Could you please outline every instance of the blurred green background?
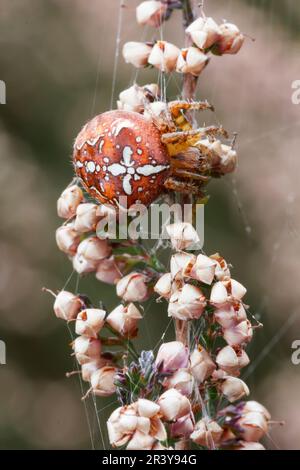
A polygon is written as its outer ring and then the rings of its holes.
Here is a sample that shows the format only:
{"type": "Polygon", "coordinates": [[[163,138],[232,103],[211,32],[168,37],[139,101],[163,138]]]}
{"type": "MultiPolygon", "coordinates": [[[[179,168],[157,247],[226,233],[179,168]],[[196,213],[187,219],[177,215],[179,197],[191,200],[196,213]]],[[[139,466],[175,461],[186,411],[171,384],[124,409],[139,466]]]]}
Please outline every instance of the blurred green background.
{"type": "MultiPolygon", "coordinates": [[[[7,105],[0,105],[1,192],[0,257],[0,337],[7,345],[7,364],[0,367],[0,448],[77,449],[103,446],[95,411],[96,405],[105,435],[105,419],[111,408],[112,399],[82,402],[78,379],[65,379],[65,372],[75,368],[70,355],[70,336],[63,322],[56,319],[52,310],[52,298],[41,292],[43,285],[58,291],[64,286],[72,271],[70,263],[56,247],[53,233],[60,222],[56,215],[56,199],[72,177],[70,158],[73,140],[85,121],[110,107],[119,7],[119,0],[0,0],[0,77],[7,85],[7,105]]],[[[264,330],[258,330],[248,352],[253,361],[246,372],[252,398],[262,401],[270,410],[274,420],[286,420],[285,429],[275,426],[265,441],[267,447],[273,449],[300,448],[300,367],[291,363],[292,341],[300,338],[299,283],[299,236],[300,106],[291,104],[292,82],[300,78],[299,48],[300,4],[292,0],[206,0],[205,11],[219,22],[224,18],[238,24],[241,30],[256,40],[248,39],[238,56],[215,57],[201,76],[197,97],[213,102],[217,110],[214,118],[229,130],[238,132],[239,168],[235,175],[209,185],[211,199],[205,211],[205,250],[208,254],[218,251],[234,266],[233,276],[248,287],[246,302],[251,305],[251,312],[264,323],[264,330]]],[[[165,304],[146,305],[147,313],[141,325],[139,346],[149,349],[159,341],[168,323],[165,304]]],[[[136,0],[127,0],[122,22],[121,43],[153,37],[153,31],[137,27],[135,20],[136,0]]],[[[125,64],[119,57],[114,98],[136,78],[140,85],[157,80],[156,71],[138,72],[125,64]]],[[[92,276],[79,280],[79,291],[88,293],[95,302],[103,301],[109,310],[116,305],[113,288],[103,285],[92,276]]],[[[180,46],[184,43],[180,15],[178,11],[163,28],[163,37],[180,46]]],[[[173,74],[168,85],[169,97],[177,97],[180,89],[180,76],[173,74]]],[[[73,275],[67,289],[75,289],[77,280],[73,275]]],[[[169,328],[165,338],[173,338],[173,330],[169,328]]]]}

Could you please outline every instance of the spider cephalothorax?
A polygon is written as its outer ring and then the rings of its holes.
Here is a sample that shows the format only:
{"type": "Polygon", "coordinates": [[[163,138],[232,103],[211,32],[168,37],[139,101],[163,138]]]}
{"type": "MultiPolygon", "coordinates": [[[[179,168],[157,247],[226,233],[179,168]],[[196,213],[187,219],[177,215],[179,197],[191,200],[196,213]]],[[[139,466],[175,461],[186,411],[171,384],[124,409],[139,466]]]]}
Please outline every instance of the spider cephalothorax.
{"type": "Polygon", "coordinates": [[[136,204],[150,205],[165,189],[200,195],[210,176],[216,176],[231,171],[235,165],[236,155],[233,150],[216,139],[217,135],[227,136],[222,127],[211,126],[193,130],[184,112],[188,110],[213,109],[207,102],[195,102],[175,101],[168,104],[156,101],[145,106],[144,115],[136,112],[120,110],[110,111],[97,116],[87,123],[77,137],[74,146],[73,162],[77,176],[79,176],[88,192],[101,203],[109,203],[117,206],[121,197],[126,197],[127,207],[136,204]]]}

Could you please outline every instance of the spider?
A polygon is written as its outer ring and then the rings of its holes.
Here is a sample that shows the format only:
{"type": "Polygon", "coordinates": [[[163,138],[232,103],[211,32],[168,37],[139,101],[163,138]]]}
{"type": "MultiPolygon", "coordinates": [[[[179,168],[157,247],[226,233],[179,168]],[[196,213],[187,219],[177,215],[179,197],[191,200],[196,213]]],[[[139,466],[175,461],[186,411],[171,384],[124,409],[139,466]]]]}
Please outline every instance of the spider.
{"type": "Polygon", "coordinates": [[[134,111],[115,110],[106,112],[95,117],[85,125],[75,140],[73,158],[74,169],[89,194],[101,203],[106,203],[118,206],[121,197],[126,197],[127,208],[135,204],[149,205],[164,192],[173,191],[202,196],[204,187],[212,176],[219,176],[234,169],[236,157],[235,151],[229,147],[221,144],[217,136],[229,137],[222,127],[212,126],[194,129],[186,112],[197,110],[210,110],[214,108],[207,102],[191,102],[178,100],[167,103],[160,101],[151,102],[145,98],[144,115],[134,111]],[[222,153],[230,153],[230,164],[222,165],[222,153]]]}

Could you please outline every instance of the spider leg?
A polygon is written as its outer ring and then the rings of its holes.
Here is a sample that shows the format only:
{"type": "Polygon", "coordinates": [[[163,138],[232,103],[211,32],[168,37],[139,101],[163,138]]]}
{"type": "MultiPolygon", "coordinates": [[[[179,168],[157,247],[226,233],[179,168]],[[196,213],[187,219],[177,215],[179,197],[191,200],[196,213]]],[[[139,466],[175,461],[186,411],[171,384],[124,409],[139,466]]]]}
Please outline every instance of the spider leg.
{"type": "Polygon", "coordinates": [[[176,177],[169,176],[164,183],[164,185],[167,190],[179,192],[185,194],[194,194],[202,197],[204,194],[201,189],[201,185],[197,184],[195,184],[192,180],[190,181],[177,179],[176,177]]]}
{"type": "Polygon", "coordinates": [[[209,126],[207,127],[201,128],[183,131],[180,131],[162,134],[162,142],[167,145],[169,153],[171,157],[179,153],[185,151],[189,147],[193,147],[197,145],[198,141],[207,136],[214,137],[218,136],[222,136],[228,139],[228,134],[223,127],[213,126],[209,126]]]}
{"type": "Polygon", "coordinates": [[[189,117],[184,114],[184,111],[203,110],[214,110],[214,107],[206,101],[194,101],[176,100],[168,103],[168,107],[171,114],[172,118],[177,126],[178,127],[184,130],[192,129],[192,125],[189,121],[189,117]]]}

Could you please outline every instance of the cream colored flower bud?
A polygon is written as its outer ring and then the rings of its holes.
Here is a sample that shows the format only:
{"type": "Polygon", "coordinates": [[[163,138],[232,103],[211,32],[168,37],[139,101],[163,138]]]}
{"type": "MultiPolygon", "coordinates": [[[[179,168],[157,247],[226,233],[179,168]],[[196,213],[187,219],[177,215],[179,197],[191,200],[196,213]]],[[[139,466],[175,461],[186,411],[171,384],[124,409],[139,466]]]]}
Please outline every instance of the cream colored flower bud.
{"type": "Polygon", "coordinates": [[[80,233],[86,233],[84,232],[94,231],[97,223],[99,219],[96,214],[97,209],[97,205],[92,203],[86,203],[80,204],[77,208],[76,213],[76,217],[74,227],[74,229],[80,233]]]}
{"type": "Polygon", "coordinates": [[[206,299],[204,295],[201,290],[197,287],[189,284],[185,284],[182,289],[178,290],[171,296],[168,308],[168,316],[182,320],[187,320],[198,319],[202,314],[205,308],[206,304],[206,299]]]}
{"type": "Polygon", "coordinates": [[[90,337],[97,338],[98,333],[102,328],[104,324],[104,321],[106,313],[104,310],[98,309],[90,308],[81,311],[78,315],[76,321],[75,327],[75,331],[77,335],[89,336],[90,337]]]}
{"type": "Polygon", "coordinates": [[[223,336],[226,341],[230,346],[239,345],[241,344],[250,342],[252,338],[253,334],[253,330],[251,325],[249,321],[247,320],[239,323],[223,330],[223,336]]]}
{"type": "Polygon", "coordinates": [[[76,317],[82,308],[83,307],[83,303],[79,297],[67,291],[61,291],[56,297],[54,304],[54,311],[56,316],[64,320],[69,321],[76,318],[76,317]]]}
{"type": "Polygon", "coordinates": [[[95,371],[91,376],[91,385],[94,395],[104,397],[109,396],[115,393],[116,387],[114,383],[116,371],[116,367],[105,366],[95,371]]]}
{"type": "Polygon", "coordinates": [[[197,233],[192,224],[184,222],[171,224],[166,226],[166,231],[170,238],[172,246],[175,250],[184,250],[189,248],[200,242],[200,239],[197,233]]]}
{"type": "Polygon", "coordinates": [[[175,371],[182,368],[186,368],[188,365],[189,354],[188,349],[182,342],[178,341],[171,341],[173,342],[163,343],[160,347],[155,362],[157,366],[160,366],[160,369],[164,372],[170,372],[175,371]]]}
{"type": "Polygon", "coordinates": [[[220,281],[218,281],[212,286],[210,298],[210,303],[218,307],[224,306],[228,300],[228,295],[227,290],[224,284],[220,281]]]}
{"type": "Polygon", "coordinates": [[[148,418],[152,418],[158,414],[160,410],[160,406],[155,403],[149,400],[145,399],[138,399],[137,404],[137,408],[139,416],[148,418]]]}
{"type": "Polygon", "coordinates": [[[226,304],[221,307],[216,309],[214,313],[214,318],[222,327],[226,329],[236,325],[241,322],[247,320],[247,315],[244,307],[242,303],[239,302],[234,304],[226,304]]]}
{"type": "Polygon", "coordinates": [[[196,257],[197,256],[182,252],[172,255],[170,263],[170,269],[172,277],[173,278],[177,277],[178,278],[189,277],[191,270],[193,266],[196,261],[196,257]]]}
{"type": "Polygon", "coordinates": [[[248,412],[238,419],[236,424],[237,424],[240,430],[240,435],[242,439],[248,442],[256,442],[260,440],[268,431],[268,423],[264,415],[258,412],[248,412]]]}
{"type": "Polygon", "coordinates": [[[102,361],[100,360],[95,360],[97,361],[93,361],[85,363],[81,365],[81,376],[84,382],[90,382],[92,374],[102,367],[102,361]]]}
{"type": "Polygon", "coordinates": [[[186,29],[186,33],[189,34],[194,43],[201,49],[206,49],[210,47],[220,39],[221,35],[221,31],[219,27],[214,20],[210,17],[205,18],[199,17],[186,29]]]}
{"type": "Polygon", "coordinates": [[[261,444],[257,442],[249,442],[239,441],[239,443],[232,449],[235,450],[244,450],[248,451],[255,450],[253,451],[260,450],[265,450],[264,446],[261,444]]]}
{"type": "Polygon", "coordinates": [[[132,272],[118,281],[116,288],[117,294],[120,297],[125,301],[130,302],[141,302],[145,301],[148,297],[148,288],[146,283],[146,279],[145,275],[136,272],[132,272]]]}
{"type": "Polygon", "coordinates": [[[194,379],[187,369],[178,369],[173,375],[169,377],[165,380],[164,385],[167,389],[173,388],[177,390],[183,395],[190,396],[192,393],[194,385],[194,379]]]}
{"type": "Polygon", "coordinates": [[[199,76],[208,63],[209,59],[206,55],[197,48],[193,47],[188,47],[190,48],[182,49],[178,58],[177,64],[176,68],[177,72],[184,73],[189,73],[195,76],[199,76]]]}
{"type": "Polygon", "coordinates": [[[114,284],[122,278],[121,273],[119,268],[116,262],[115,261],[113,255],[112,257],[104,259],[100,261],[97,267],[96,278],[100,281],[109,284],[114,284]]]}
{"type": "Polygon", "coordinates": [[[73,185],[66,188],[63,192],[59,198],[57,202],[57,210],[58,216],[63,218],[68,219],[72,217],[76,214],[76,210],[78,206],[83,200],[83,194],[81,188],[76,185],[73,185]]]}
{"type": "Polygon", "coordinates": [[[224,23],[220,26],[221,36],[217,43],[216,43],[214,47],[213,52],[220,55],[225,54],[236,54],[241,48],[244,42],[245,37],[240,31],[236,25],[229,23],[224,23]]]}
{"type": "Polygon", "coordinates": [[[200,384],[211,375],[216,368],[215,364],[208,353],[204,348],[200,347],[192,351],[190,358],[190,370],[196,381],[200,384]]]}
{"type": "Polygon", "coordinates": [[[68,224],[58,228],[56,231],[56,242],[59,249],[63,252],[69,255],[74,255],[80,242],[80,234],[74,230],[73,224],[68,224]]]}
{"type": "Polygon", "coordinates": [[[128,111],[132,111],[140,113],[144,112],[145,105],[149,102],[148,96],[152,96],[155,100],[159,95],[159,89],[157,85],[153,84],[145,85],[144,87],[140,87],[136,84],[131,87],[121,92],[119,96],[118,109],[128,111]]]}
{"type": "Polygon", "coordinates": [[[171,294],[172,290],[172,277],[171,273],[167,273],[163,275],[162,275],[157,282],[154,287],[154,291],[162,297],[167,298],[169,298],[171,294]]]}
{"type": "Polygon", "coordinates": [[[243,409],[243,414],[250,412],[260,413],[264,416],[266,420],[270,420],[271,418],[271,416],[268,410],[262,405],[258,402],[251,400],[246,402],[245,403],[243,409]]]}
{"type": "Polygon", "coordinates": [[[249,389],[245,383],[240,379],[236,377],[234,377],[228,376],[228,377],[224,379],[220,386],[221,391],[231,403],[240,399],[244,396],[249,394],[250,393],[249,389]]]}
{"type": "Polygon", "coordinates": [[[98,262],[90,259],[85,258],[84,256],[77,253],[76,253],[72,261],[74,270],[79,274],[83,274],[93,272],[95,272],[97,268],[98,262]]]}
{"type": "Polygon", "coordinates": [[[199,254],[190,272],[190,277],[206,284],[211,285],[214,278],[217,263],[213,260],[205,255],[199,254]]]}
{"type": "Polygon", "coordinates": [[[127,42],[123,48],[123,56],[126,63],[129,63],[138,68],[145,67],[148,63],[148,59],[152,50],[152,47],[144,43],[140,42],[127,42]]]}
{"type": "Polygon", "coordinates": [[[246,367],[249,363],[249,358],[245,351],[241,350],[242,351],[237,352],[230,346],[226,346],[220,350],[216,357],[216,361],[219,367],[230,375],[238,375],[241,368],[246,367]]]}
{"type": "Polygon", "coordinates": [[[176,67],[177,60],[181,50],[174,45],[168,42],[164,41],[157,41],[152,50],[148,59],[149,64],[150,64],[157,68],[163,72],[169,73],[174,71],[176,67]]]}
{"type": "Polygon", "coordinates": [[[215,271],[215,277],[220,281],[225,279],[226,278],[230,277],[230,271],[227,263],[224,258],[217,253],[215,254],[210,256],[210,258],[214,260],[217,263],[215,271]]]}
{"type": "Polygon", "coordinates": [[[159,27],[164,20],[164,16],[167,10],[167,6],[159,1],[154,1],[148,0],[150,1],[145,1],[140,4],[136,9],[136,17],[138,24],[143,25],[149,25],[155,27],[159,27]]]}
{"type": "Polygon", "coordinates": [[[130,439],[132,434],[135,430],[137,425],[137,419],[136,406],[130,405],[131,406],[120,407],[113,411],[107,422],[107,426],[110,444],[116,447],[122,446],[126,444],[130,439]]]}
{"type": "Polygon", "coordinates": [[[192,413],[189,413],[189,414],[178,419],[175,423],[171,424],[170,431],[172,437],[175,438],[189,438],[191,434],[194,430],[194,426],[195,422],[194,417],[192,413]]]}
{"type": "Polygon", "coordinates": [[[160,407],[160,411],[163,416],[167,421],[171,421],[176,420],[190,413],[191,411],[191,406],[190,402],[187,397],[183,395],[174,389],[169,389],[160,396],[158,400],[158,403],[160,407]]]}
{"type": "Polygon", "coordinates": [[[208,418],[203,418],[196,423],[195,429],[193,433],[192,433],[190,437],[192,441],[199,445],[206,447],[210,449],[215,447],[220,441],[223,433],[223,429],[219,425],[218,423],[208,418]]]}
{"type": "Polygon", "coordinates": [[[138,328],[138,322],[142,317],[140,312],[133,303],[130,303],[128,306],[120,305],[113,310],[107,317],[106,322],[116,331],[123,336],[128,337],[132,337],[136,336],[138,328]]]}
{"type": "Polygon", "coordinates": [[[87,259],[94,261],[99,261],[110,256],[112,250],[110,246],[106,240],[101,240],[96,237],[88,237],[82,241],[78,247],[77,253],[87,259]]]}
{"type": "Polygon", "coordinates": [[[100,359],[101,349],[101,344],[100,340],[94,338],[90,338],[85,336],[79,336],[74,340],[73,345],[73,349],[78,363],[82,365],[82,364],[100,359]]]}
{"type": "Polygon", "coordinates": [[[229,291],[229,292],[234,299],[241,300],[244,296],[246,294],[247,290],[242,284],[237,281],[233,279],[232,278],[229,282],[223,281],[227,287],[227,288],[229,291]]]}

